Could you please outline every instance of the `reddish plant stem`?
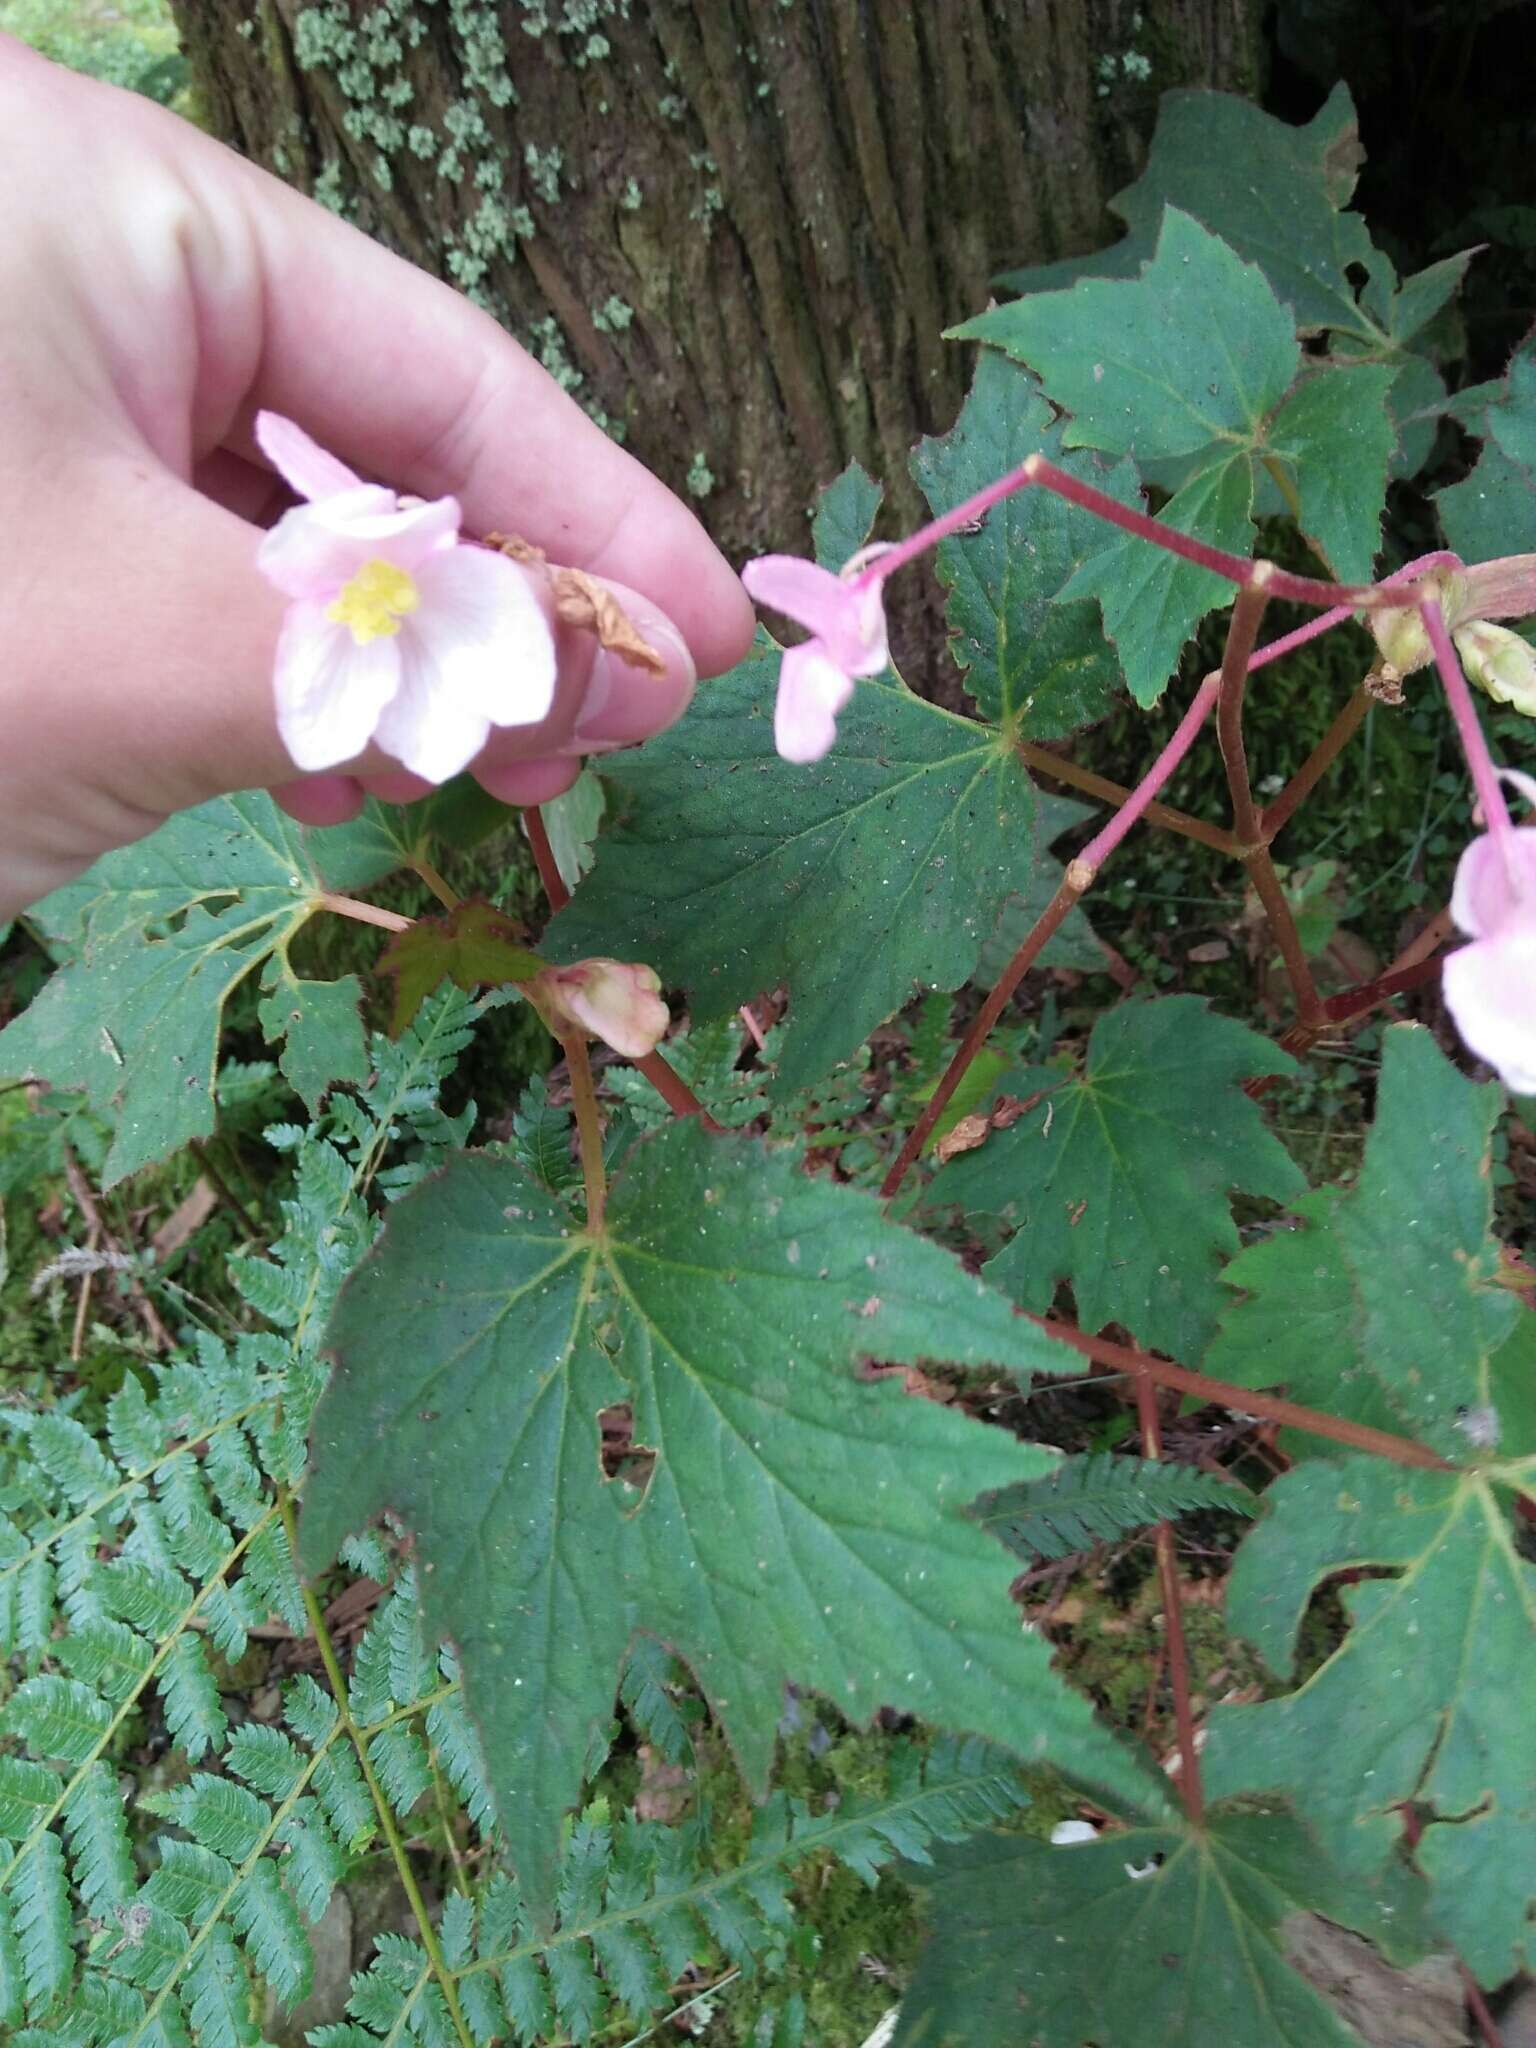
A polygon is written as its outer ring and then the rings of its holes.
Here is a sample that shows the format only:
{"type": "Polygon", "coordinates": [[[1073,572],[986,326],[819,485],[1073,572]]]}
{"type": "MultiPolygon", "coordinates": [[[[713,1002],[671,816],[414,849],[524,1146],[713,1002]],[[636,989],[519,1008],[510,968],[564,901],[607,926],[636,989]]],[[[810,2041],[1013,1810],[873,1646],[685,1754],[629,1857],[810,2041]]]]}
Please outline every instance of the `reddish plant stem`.
{"type": "Polygon", "coordinates": [[[1354,693],[1333,721],[1306,761],[1271,804],[1260,813],[1260,834],[1266,845],[1271,844],[1306,799],[1360,727],[1373,700],[1362,684],[1354,693]]]}
{"type": "Polygon", "coordinates": [[[456,910],[461,900],[432,863],[419,852],[410,859],[410,866],[441,904],[450,912],[456,910]]]}
{"type": "Polygon", "coordinates": [[[1233,830],[1243,864],[1259,898],[1289,981],[1301,1025],[1309,1027],[1321,1020],[1321,1005],[1291,910],[1277,876],[1251,788],[1242,724],[1247,672],[1268,595],[1269,578],[1265,576],[1240,592],[1233,608],[1221,669],[1218,732],[1233,810],[1233,830]]]}
{"type": "Polygon", "coordinates": [[[415,921],[411,918],[352,897],[321,891],[312,899],[317,906],[356,921],[367,923],[394,932],[409,930],[415,921]]]}
{"type": "Polygon", "coordinates": [[[1245,858],[1260,844],[1261,826],[1252,795],[1242,723],[1247,670],[1268,596],[1264,579],[1242,589],[1234,603],[1223,653],[1217,719],[1218,736],[1232,802],[1234,835],[1245,858]]]}
{"type": "MultiPolygon", "coordinates": [[[[1403,993],[1434,980],[1442,970],[1437,954],[1454,930],[1449,910],[1444,908],[1380,976],[1330,997],[1324,1002],[1322,1019],[1308,1026],[1294,1025],[1279,1040],[1284,1050],[1304,1054],[1326,1033],[1359,1020],[1396,994],[1403,993]]],[[[1256,1097],[1268,1091],[1268,1081],[1245,1083],[1245,1092],[1256,1097]]]]}
{"type": "Polygon", "coordinates": [[[1111,524],[1209,570],[1242,588],[1266,578],[1271,595],[1322,608],[1372,609],[1414,601],[1413,592],[1388,595],[1377,586],[1350,586],[1296,575],[1213,548],[1075,478],[1038,454],[892,547],[886,548],[852,579],[856,587],[883,580],[947,536],[969,526],[995,504],[1022,489],[1038,485],[1093,512],[1111,524]]]}
{"type": "MultiPolygon", "coordinates": [[[[1019,741],[1015,749],[1029,766],[1066,786],[1096,797],[1119,808],[1130,800],[1133,791],[1034,742],[1019,741]]],[[[1147,822],[1207,845],[1220,852],[1235,855],[1238,848],[1231,832],[1159,802],[1146,804],[1143,814],[1147,822]]]]}
{"type": "Polygon", "coordinates": [[[1465,1964],[1460,1964],[1466,2006],[1477,2027],[1484,2048],[1504,2048],[1504,2039],[1477,1982],[1465,1964]]]}
{"type": "Polygon", "coordinates": [[[1405,1466],[1438,1470],[1455,1469],[1447,1460],[1412,1440],[1304,1406],[1275,1395],[1221,1381],[1164,1360],[1136,1348],[1091,1335],[1072,1325],[1031,1314],[1028,1318],[1049,1336],[1091,1359],[1120,1373],[1143,1374],[1157,1384],[1173,1387],[1244,1414],[1260,1416],[1405,1466]]]}
{"type": "MultiPolygon", "coordinates": [[[[683,1116],[698,1116],[706,1130],[717,1133],[723,1129],[659,1051],[654,1051],[631,1062],[651,1083],[674,1113],[683,1116]]],[[[540,806],[530,805],[523,810],[525,829],[551,912],[558,912],[570,902],[570,894],[559,871],[540,806]]]]}
{"type": "Polygon", "coordinates": [[[1260,847],[1246,858],[1243,864],[1260,902],[1285,971],[1298,1012],[1297,1024],[1309,1030],[1320,1026],[1325,1015],[1292,912],[1267,847],[1260,847]]]}
{"type": "Polygon", "coordinates": [[[601,1127],[592,1073],[585,1040],[579,1031],[561,1035],[571,1086],[586,1200],[586,1226],[589,1234],[596,1235],[602,1230],[606,1196],[606,1174],[601,1127]]]}
{"type": "MultiPolygon", "coordinates": [[[[1181,1763],[1180,1792],[1192,1826],[1201,1826],[1204,1815],[1204,1802],[1190,1693],[1187,1650],[1182,1621],[1182,1600],[1172,1530],[1165,1519],[1156,1524],[1155,1541],[1165,1619],[1165,1643],[1181,1763]]],[[[1144,1369],[1136,1374],[1136,1393],[1144,1456],[1157,1461],[1162,1455],[1161,1432],[1153,1383],[1144,1369]]]]}
{"type": "Polygon", "coordinates": [[[570,894],[559,871],[540,806],[528,805],[523,810],[524,827],[551,913],[557,913],[570,902],[570,894]]]}
{"type": "Polygon", "coordinates": [[[1445,624],[1438,600],[1433,596],[1424,596],[1418,605],[1431,644],[1488,831],[1499,841],[1515,830],[1470,692],[1445,624]]]}
{"type": "Polygon", "coordinates": [[[1012,994],[1048,940],[1077,903],[1091,879],[1091,874],[1073,875],[1083,864],[1074,860],[1052,900],[1011,959],[962,1040],[921,1115],[914,1124],[881,1185],[881,1196],[887,1200],[894,1196],[944,1110],[964,1074],[994,1028],[1012,994]]]}
{"type": "Polygon", "coordinates": [[[688,1085],[659,1052],[654,1051],[631,1062],[648,1079],[675,1114],[682,1116],[697,1116],[705,1129],[715,1134],[721,1134],[724,1127],[710,1114],[688,1085]]]}
{"type": "Polygon", "coordinates": [[[1136,790],[1066,870],[1062,884],[1005,969],[971,1025],[883,1181],[880,1194],[890,1200],[900,1186],[962,1078],[996,1024],[1010,998],[1043,947],[1093,881],[1099,868],[1146,810],[1188,750],[1217,699],[1221,679],[1214,674],[1205,679],[1175,731],[1136,790]]]}

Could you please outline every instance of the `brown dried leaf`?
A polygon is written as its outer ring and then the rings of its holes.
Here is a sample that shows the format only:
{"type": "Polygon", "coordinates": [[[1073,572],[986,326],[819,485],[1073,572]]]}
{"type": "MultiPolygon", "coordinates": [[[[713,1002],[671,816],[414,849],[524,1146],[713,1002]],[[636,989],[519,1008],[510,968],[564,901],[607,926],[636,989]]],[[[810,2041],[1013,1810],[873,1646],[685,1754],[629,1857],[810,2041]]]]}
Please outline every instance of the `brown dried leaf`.
{"type": "Polygon", "coordinates": [[[516,535],[507,535],[492,531],[486,537],[486,545],[495,549],[512,560],[528,567],[541,567],[545,565],[547,558],[544,550],[516,535]]]}
{"type": "Polygon", "coordinates": [[[691,1799],[693,1787],[693,1774],[688,1768],[667,1762],[650,1744],[640,1744],[638,1754],[641,1770],[641,1781],[635,1800],[635,1811],[640,1819],[670,1825],[681,1819],[691,1799]]]}
{"type": "Polygon", "coordinates": [[[984,1143],[993,1126],[986,1115],[972,1114],[961,1118],[934,1146],[934,1157],[942,1164],[957,1155],[976,1149],[984,1143]]]}
{"type": "Polygon", "coordinates": [[[595,632],[602,647],[627,663],[660,678],[665,672],[665,659],[643,638],[608,586],[585,572],[564,567],[551,573],[555,610],[562,623],[595,632]]]}
{"type": "Polygon", "coordinates": [[[162,1263],[184,1244],[207,1218],[217,1204],[217,1192],[206,1178],[199,1177],[191,1190],[153,1236],[151,1243],[157,1264],[162,1263]]]}

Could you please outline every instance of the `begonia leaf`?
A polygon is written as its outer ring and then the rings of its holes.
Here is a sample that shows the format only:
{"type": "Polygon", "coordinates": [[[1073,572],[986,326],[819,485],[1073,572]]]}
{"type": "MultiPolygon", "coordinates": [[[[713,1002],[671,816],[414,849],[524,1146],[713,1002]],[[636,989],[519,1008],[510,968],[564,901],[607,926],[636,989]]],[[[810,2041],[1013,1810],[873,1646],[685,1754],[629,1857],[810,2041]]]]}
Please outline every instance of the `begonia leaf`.
{"type": "Polygon", "coordinates": [[[390,1031],[397,1037],[413,1019],[422,1001],[446,978],[463,990],[525,982],[538,974],[545,963],[523,943],[525,935],[520,925],[482,897],[461,901],[445,917],[419,917],[409,928],[396,934],[377,962],[378,969],[392,978],[396,989],[390,1031]]]}
{"type": "Polygon", "coordinates": [[[1107,1830],[1097,1841],[1055,1846],[1025,1836],[990,1833],[934,1850],[930,1864],[903,1869],[927,1908],[930,1932],[902,2006],[892,2048],[1184,2048],[1196,2043],[1264,2044],[1264,2048],[1359,2048],[1359,2036],[1286,1959],[1285,1922],[1299,1912],[1316,1911],[1377,1941],[1399,1960],[1416,1953],[1417,1887],[1394,1874],[1373,1887],[1344,1881],[1300,1825],[1283,1813],[1217,1812],[1198,1830],[1175,1825],[1107,1830]]]}
{"type": "Polygon", "coordinates": [[[836,572],[865,545],[883,497],[882,487],[855,461],[832,483],[820,492],[812,528],[813,552],[818,563],[836,572]]]}
{"type": "Polygon", "coordinates": [[[610,1713],[620,1665],[637,1630],[657,1635],[692,1666],[756,1794],[765,1790],[786,1680],[823,1691],[855,1721],[887,1704],[1044,1758],[1153,1814],[1168,1804],[1159,1783],[1050,1669],[1047,1645],[1021,1626],[1007,1598],[1008,1558],[964,1513],[976,1490],[1044,1472],[1051,1455],[859,1372],[860,1360],[940,1360],[1039,1370],[1055,1347],[945,1253],[886,1220],[872,1196],[802,1171],[796,1152],[675,1123],[631,1147],[610,1190],[606,1227],[595,1241],[509,1158],[467,1154],[393,1208],[381,1242],[346,1287],[328,1335],[338,1368],[317,1414],[300,1541],[308,1569],[324,1567],[343,1538],[386,1509],[413,1532],[428,1628],[456,1646],[513,1860],[528,1892],[546,1903],[562,1813],[577,1801],[590,1736],[610,1713]],[[646,1474],[639,1485],[604,1475],[599,1416],[624,1403],[646,1474]]]}
{"type": "MultiPolygon", "coordinates": [[[[1536,1569],[1520,1554],[1502,1488],[1475,1472],[1409,1470],[1369,1456],[1309,1464],[1281,1479],[1267,1495],[1268,1512],[1240,1548],[1228,1585],[1228,1620],[1282,1677],[1292,1669],[1298,1631],[1314,1589],[1331,1574],[1363,1568],[1372,1575],[1339,1589],[1351,1625],[1330,1658],[1291,1695],[1255,1705],[1215,1708],[1203,1765],[1210,1795],[1282,1792],[1346,1873],[1364,1879],[1388,1864],[1403,1835],[1403,1805],[1415,1807],[1421,1827],[1413,1858],[1430,1882],[1430,1916],[1484,1984],[1499,1984],[1535,1954],[1530,1914],[1536,1895],[1536,1627],[1536,1569]]],[[[1394,1273],[1406,1280],[1410,1261],[1398,1260],[1394,1273]]]]}
{"type": "Polygon", "coordinates": [[[1293,321],[1260,272],[1188,215],[1170,207],[1164,214],[1153,255],[1134,280],[1082,279],[1068,291],[1040,293],[990,309],[955,330],[956,336],[996,345],[1038,373],[1049,397],[1070,414],[1064,444],[1147,460],[1208,454],[1209,460],[1259,440],[1263,421],[1290,388],[1301,358],[1293,321]]]}
{"type": "Polygon", "coordinates": [[[1151,252],[1166,205],[1179,208],[1260,269],[1299,327],[1306,331],[1339,330],[1379,340],[1381,330],[1360,309],[1349,271],[1376,258],[1363,218],[1347,208],[1363,158],[1350,91],[1341,82],[1311,121],[1297,128],[1270,115],[1247,99],[1206,90],[1177,90],[1164,94],[1145,168],[1137,181],[1110,200],[1110,209],[1128,224],[1127,238],[1106,250],[1053,265],[1010,272],[999,281],[1013,291],[1036,293],[1060,288],[1080,277],[1131,276],[1151,252]]]}
{"type": "MultiPolygon", "coordinates": [[[[1209,570],[1182,559],[1139,537],[1123,536],[1086,561],[1062,592],[1063,602],[1097,598],[1135,701],[1148,708],[1162,695],[1195,628],[1210,609],[1231,599],[1232,585],[1209,570]]],[[[1187,482],[1160,511],[1161,522],[1240,556],[1251,556],[1254,540],[1252,466],[1246,454],[1217,460],[1187,482]]]]}
{"type": "Polygon", "coordinates": [[[1397,436],[1386,407],[1398,371],[1388,364],[1359,364],[1325,369],[1303,379],[1284,402],[1266,430],[1272,458],[1293,476],[1300,500],[1300,527],[1318,546],[1335,578],[1347,582],[1369,582],[1379,550],[1389,464],[1397,436]]]}
{"type": "Polygon", "coordinates": [[[0,1032],[0,1071],[85,1091],[93,1109],[117,1125],[102,1175],[108,1186],[214,1129],[212,1086],[223,1006],[236,984],[271,960],[274,991],[263,1014],[264,1029],[276,1036],[298,1007],[301,1044],[290,1069],[312,1096],[320,1084],[319,1067],[334,1061],[343,1075],[356,1073],[363,1058],[362,1024],[352,1010],[356,980],[343,978],[340,997],[294,996],[302,984],[287,962],[288,948],[325,891],[345,892],[368,886],[400,864],[403,849],[395,822],[375,805],[353,824],[319,831],[299,827],[262,792],[227,797],[178,815],[146,839],[105,856],[87,875],[33,912],[44,931],[62,938],[69,956],[26,1011],[0,1032]]]}
{"type": "Polygon", "coordinates": [[[1458,1073],[1422,1027],[1397,1026],[1386,1033],[1376,1109],[1358,1181],[1351,1191],[1323,1190],[1296,1204],[1303,1225],[1261,1241],[1232,1263],[1223,1278],[1249,1297],[1228,1310],[1206,1363],[1212,1373],[1245,1386],[1285,1385],[1292,1399],[1392,1431],[1415,1436],[1454,1460],[1466,1456],[1480,1429],[1504,1436],[1495,1420],[1511,1394],[1521,1352],[1498,1364],[1527,1312],[1500,1279],[1502,1255],[1492,1235],[1491,1133],[1503,1099],[1496,1083],[1474,1084],[1458,1073]]]}
{"type": "Polygon", "coordinates": [[[1299,1171],[1241,1086],[1249,1078],[1293,1071],[1293,1062],[1271,1042],[1208,1009],[1202,998],[1178,996],[1123,1004],[1101,1016],[1093,1029],[1081,1075],[1067,1077],[979,1150],[952,1160],[934,1180],[928,1200],[1017,1225],[1015,1233],[984,1270],[1031,1312],[1048,1310],[1059,1282],[1071,1281],[1080,1323],[1091,1331],[1119,1321],[1142,1343],[1186,1359],[1200,1356],[1223,1302],[1218,1269],[1239,1243],[1229,1204],[1232,1189],[1283,1200],[1304,1186],[1299,1171]]]}
{"type": "Polygon", "coordinates": [[[1007,898],[1027,883],[1036,851],[1036,792],[1022,763],[997,732],[924,703],[893,678],[861,682],[841,719],[837,746],[817,765],[789,766],[774,751],[771,717],[780,653],[765,637],[742,665],[702,688],[686,720],[633,753],[614,756],[604,765],[612,811],[592,872],[540,942],[561,963],[595,955],[650,962],[668,986],[684,987],[696,1022],[720,1017],[782,981],[790,988],[790,1021],[774,1085],[783,1094],[820,1079],[920,988],[956,988],[968,978],[1007,898]]]}
{"type": "MultiPolygon", "coordinates": [[[[1043,489],[1027,489],[992,506],[979,533],[950,536],[938,549],[938,572],[947,589],[951,650],[965,674],[966,687],[986,716],[1025,738],[1062,737],[1108,712],[1121,684],[1120,666],[1091,602],[1053,603],[1076,569],[1103,550],[1108,530],[1101,519],[1043,489]]],[[[946,512],[1037,452],[1139,510],[1134,467],[1124,462],[1111,471],[1089,454],[1064,455],[1061,427],[1031,376],[996,350],[982,350],[967,403],[947,436],[922,441],[910,463],[935,515],[946,512]]]]}
{"type": "Polygon", "coordinates": [[[1536,356],[1522,353],[1511,364],[1505,379],[1479,411],[1476,424],[1487,436],[1480,458],[1468,478],[1436,494],[1436,501],[1447,542],[1468,564],[1517,553],[1536,552],[1536,356]]]}

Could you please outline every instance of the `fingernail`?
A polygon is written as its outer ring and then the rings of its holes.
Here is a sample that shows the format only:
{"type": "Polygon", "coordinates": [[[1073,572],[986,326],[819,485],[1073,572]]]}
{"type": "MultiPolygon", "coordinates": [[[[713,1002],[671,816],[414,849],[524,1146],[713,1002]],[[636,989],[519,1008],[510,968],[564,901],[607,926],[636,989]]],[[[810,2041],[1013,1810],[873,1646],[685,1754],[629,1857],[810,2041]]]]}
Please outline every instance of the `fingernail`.
{"type": "Polygon", "coordinates": [[[688,647],[674,626],[659,613],[636,606],[629,613],[637,630],[665,661],[665,673],[658,677],[606,650],[598,650],[572,742],[573,750],[589,751],[636,743],[664,729],[681,716],[692,696],[696,671],[688,647]]]}

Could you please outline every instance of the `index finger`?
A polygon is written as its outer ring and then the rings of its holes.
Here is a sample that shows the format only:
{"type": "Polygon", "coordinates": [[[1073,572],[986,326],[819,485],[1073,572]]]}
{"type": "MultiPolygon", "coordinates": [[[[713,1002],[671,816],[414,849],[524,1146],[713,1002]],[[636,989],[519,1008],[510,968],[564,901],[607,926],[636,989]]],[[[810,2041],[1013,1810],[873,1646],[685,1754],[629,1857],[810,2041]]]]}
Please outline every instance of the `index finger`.
{"type": "Polygon", "coordinates": [[[564,562],[639,589],[678,623],[702,673],[715,673],[741,658],[750,642],[753,614],[740,582],[691,511],[632,456],[618,447],[492,319],[458,294],[259,170],[242,164],[263,279],[264,331],[252,402],[294,418],[349,464],[400,490],[459,498],[469,531],[514,530],[564,562]]]}

